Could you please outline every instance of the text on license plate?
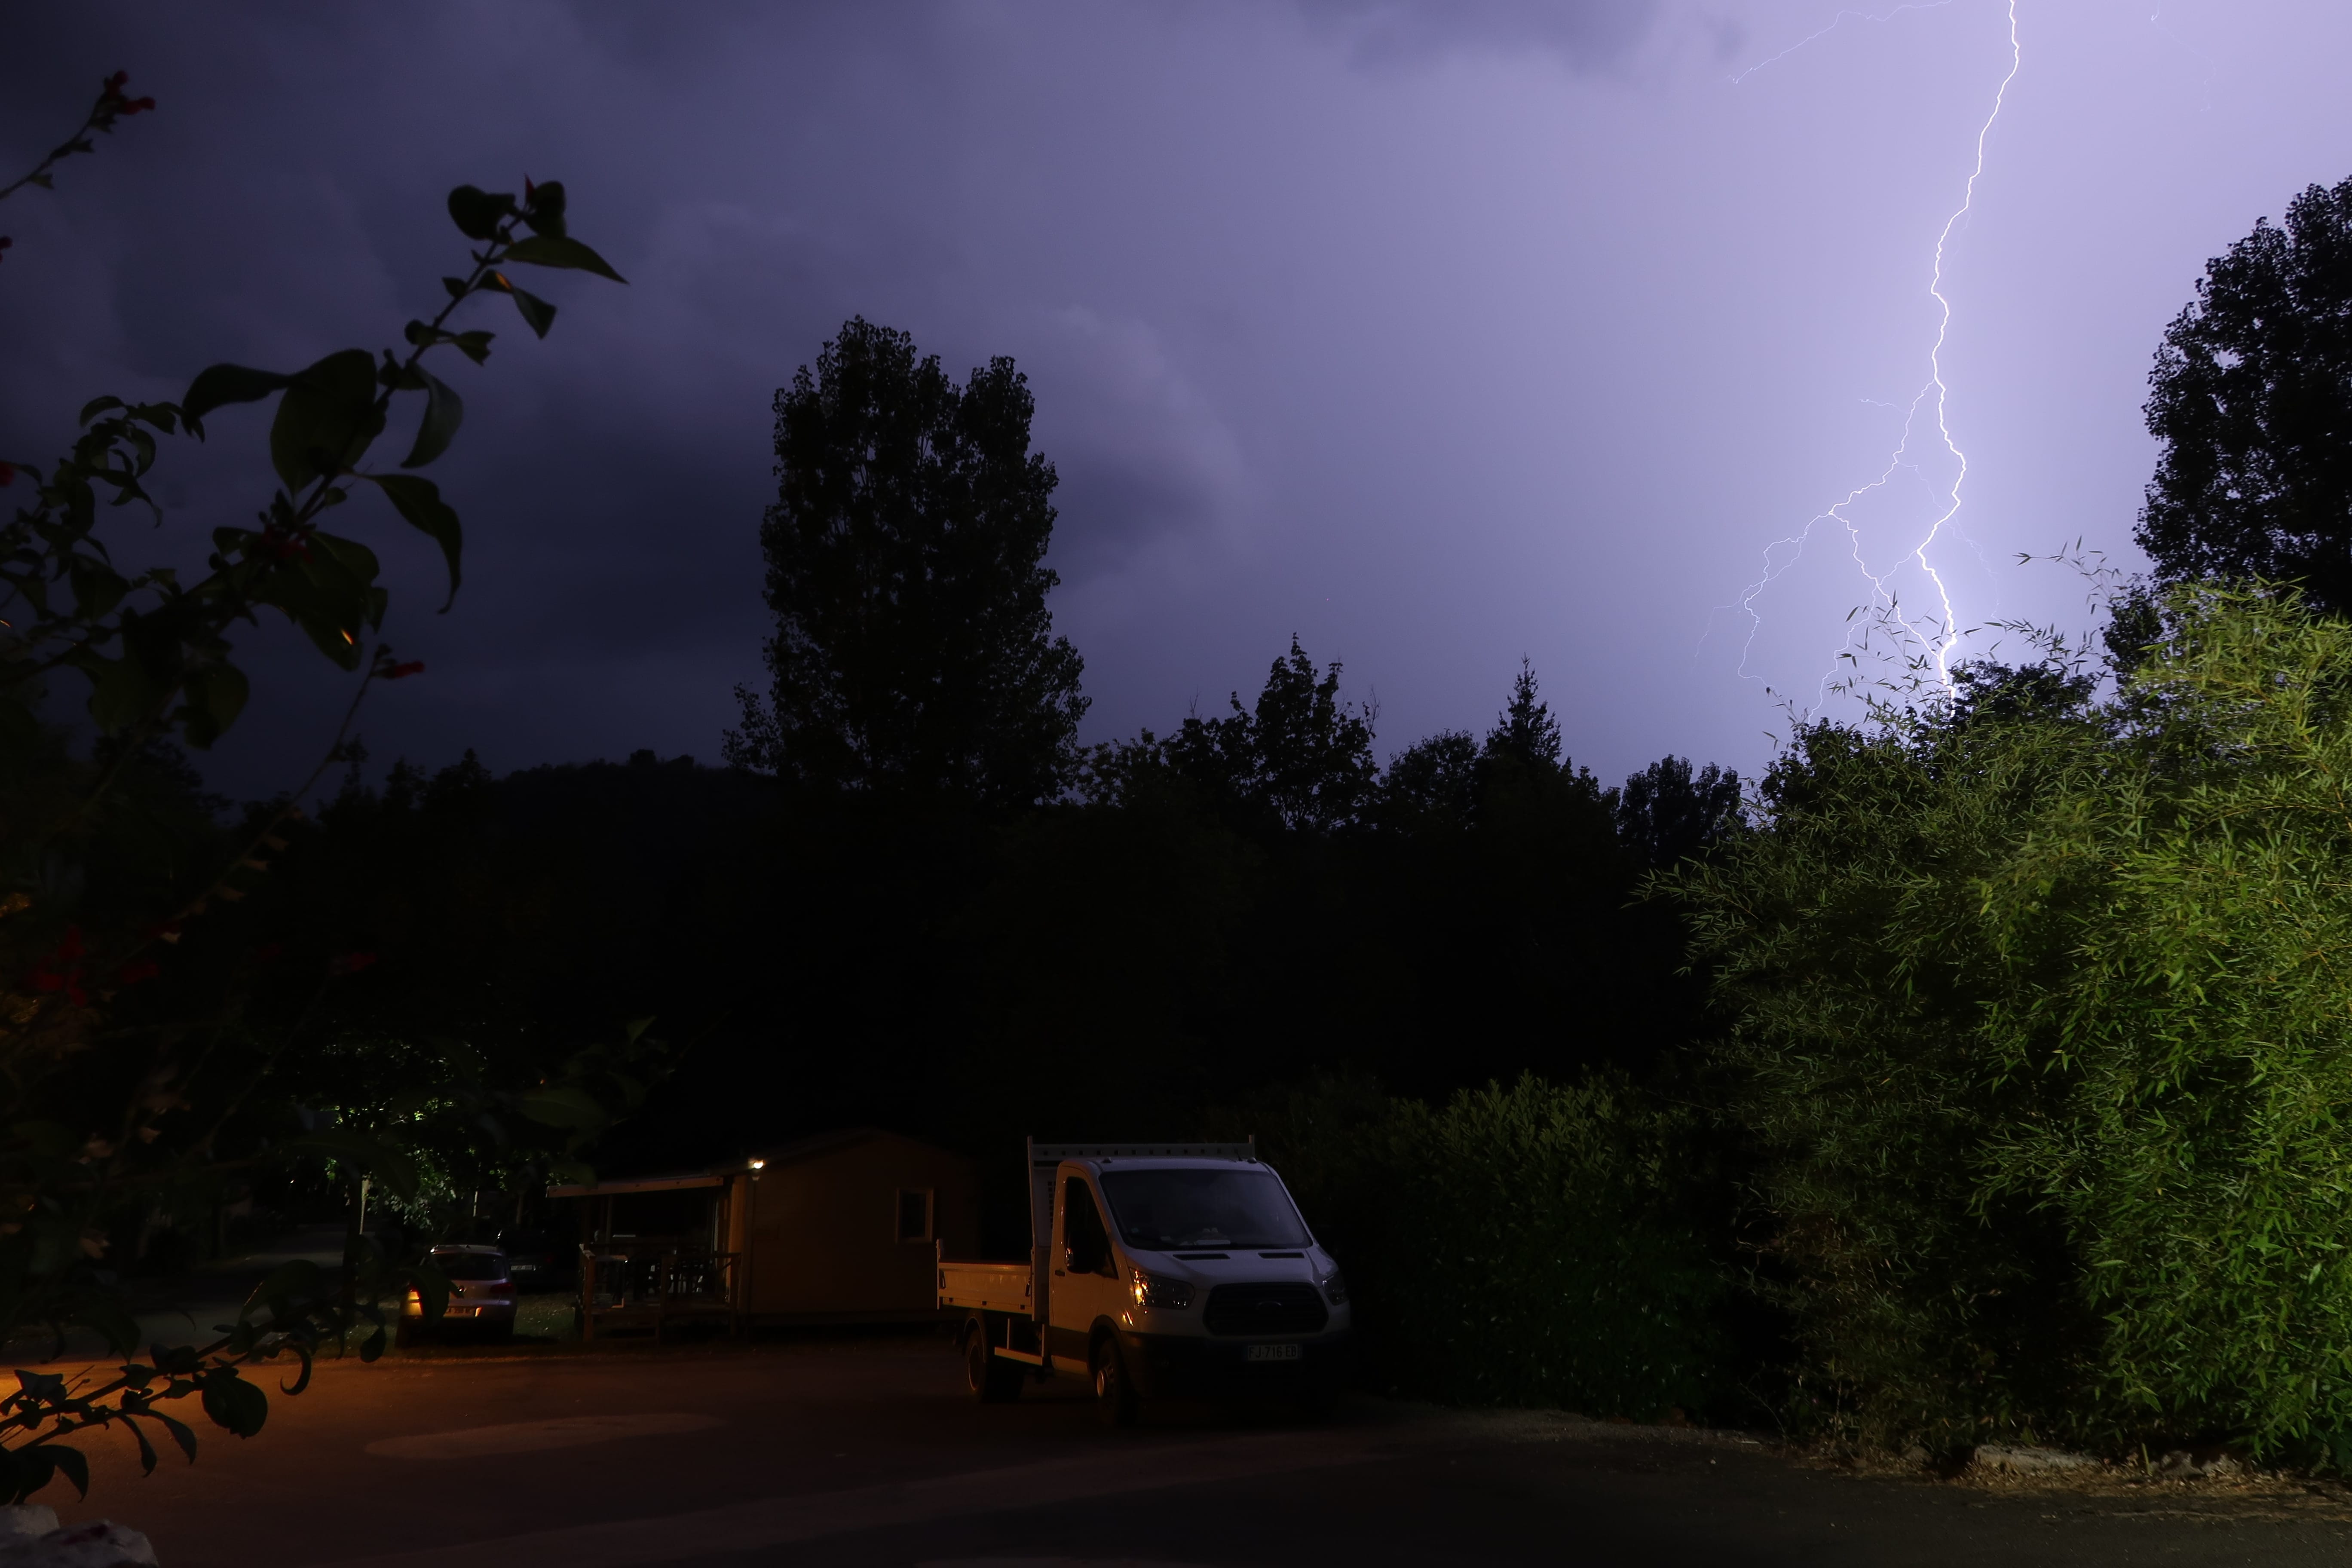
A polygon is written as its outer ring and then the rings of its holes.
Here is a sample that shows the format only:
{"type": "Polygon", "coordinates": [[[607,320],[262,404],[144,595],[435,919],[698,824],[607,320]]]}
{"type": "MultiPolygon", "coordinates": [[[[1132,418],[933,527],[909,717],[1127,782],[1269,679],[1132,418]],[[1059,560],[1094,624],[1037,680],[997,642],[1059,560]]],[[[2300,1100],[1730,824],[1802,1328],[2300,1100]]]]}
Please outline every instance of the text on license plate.
{"type": "Polygon", "coordinates": [[[1298,1361],[1302,1356],[1302,1347],[1296,1343],[1253,1344],[1244,1348],[1244,1360],[1251,1363],[1298,1361]]]}

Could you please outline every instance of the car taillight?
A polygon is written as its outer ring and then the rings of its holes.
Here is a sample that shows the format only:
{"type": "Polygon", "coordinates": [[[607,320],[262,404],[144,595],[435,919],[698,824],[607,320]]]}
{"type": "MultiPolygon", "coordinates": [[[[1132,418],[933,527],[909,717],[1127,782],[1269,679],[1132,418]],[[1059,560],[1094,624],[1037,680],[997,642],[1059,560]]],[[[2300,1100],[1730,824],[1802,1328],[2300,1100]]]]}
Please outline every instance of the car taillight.
{"type": "Polygon", "coordinates": [[[511,1298],[514,1294],[514,1288],[510,1280],[501,1280],[487,1285],[484,1294],[495,1298],[511,1298]]]}

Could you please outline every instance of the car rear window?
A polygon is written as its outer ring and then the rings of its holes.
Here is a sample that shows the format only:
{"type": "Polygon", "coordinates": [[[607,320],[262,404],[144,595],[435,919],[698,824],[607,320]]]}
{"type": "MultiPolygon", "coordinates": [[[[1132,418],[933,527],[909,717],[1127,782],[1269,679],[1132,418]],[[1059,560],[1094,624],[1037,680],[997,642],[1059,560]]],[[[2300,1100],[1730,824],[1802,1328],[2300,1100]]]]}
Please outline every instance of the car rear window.
{"type": "Polygon", "coordinates": [[[448,1279],[461,1281],[485,1281],[506,1278],[506,1263],[503,1257],[495,1253],[436,1251],[430,1255],[430,1260],[448,1279]]]}

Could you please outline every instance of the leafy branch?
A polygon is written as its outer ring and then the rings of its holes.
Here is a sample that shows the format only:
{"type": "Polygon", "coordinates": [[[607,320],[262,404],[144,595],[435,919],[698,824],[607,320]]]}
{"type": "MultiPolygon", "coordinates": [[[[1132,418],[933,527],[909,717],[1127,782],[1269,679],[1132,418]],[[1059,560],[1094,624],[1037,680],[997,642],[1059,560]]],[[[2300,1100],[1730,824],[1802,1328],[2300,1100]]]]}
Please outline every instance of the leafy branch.
{"type": "MultiPolygon", "coordinates": [[[[94,132],[111,133],[119,120],[154,110],[156,101],[151,97],[130,99],[122,91],[129,79],[127,72],[118,70],[101,83],[100,93],[80,126],[64,142],[50,151],[32,171],[0,189],[0,201],[27,186],[54,190],[54,172],[58,164],[73,155],[94,153],[97,144],[89,139],[94,132]]],[[[11,247],[13,241],[0,235],[0,253],[11,247]]]]}

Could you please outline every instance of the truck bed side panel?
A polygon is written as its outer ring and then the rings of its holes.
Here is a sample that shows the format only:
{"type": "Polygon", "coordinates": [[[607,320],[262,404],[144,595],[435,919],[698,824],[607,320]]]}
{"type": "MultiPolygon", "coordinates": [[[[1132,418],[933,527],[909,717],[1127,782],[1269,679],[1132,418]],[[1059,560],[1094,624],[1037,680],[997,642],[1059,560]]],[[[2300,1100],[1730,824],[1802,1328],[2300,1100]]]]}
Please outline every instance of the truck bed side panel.
{"type": "Polygon", "coordinates": [[[1032,1313],[1034,1273],[1029,1264],[1015,1262],[944,1261],[939,1265],[938,1300],[940,1307],[1013,1313],[1026,1317],[1032,1313]]]}

